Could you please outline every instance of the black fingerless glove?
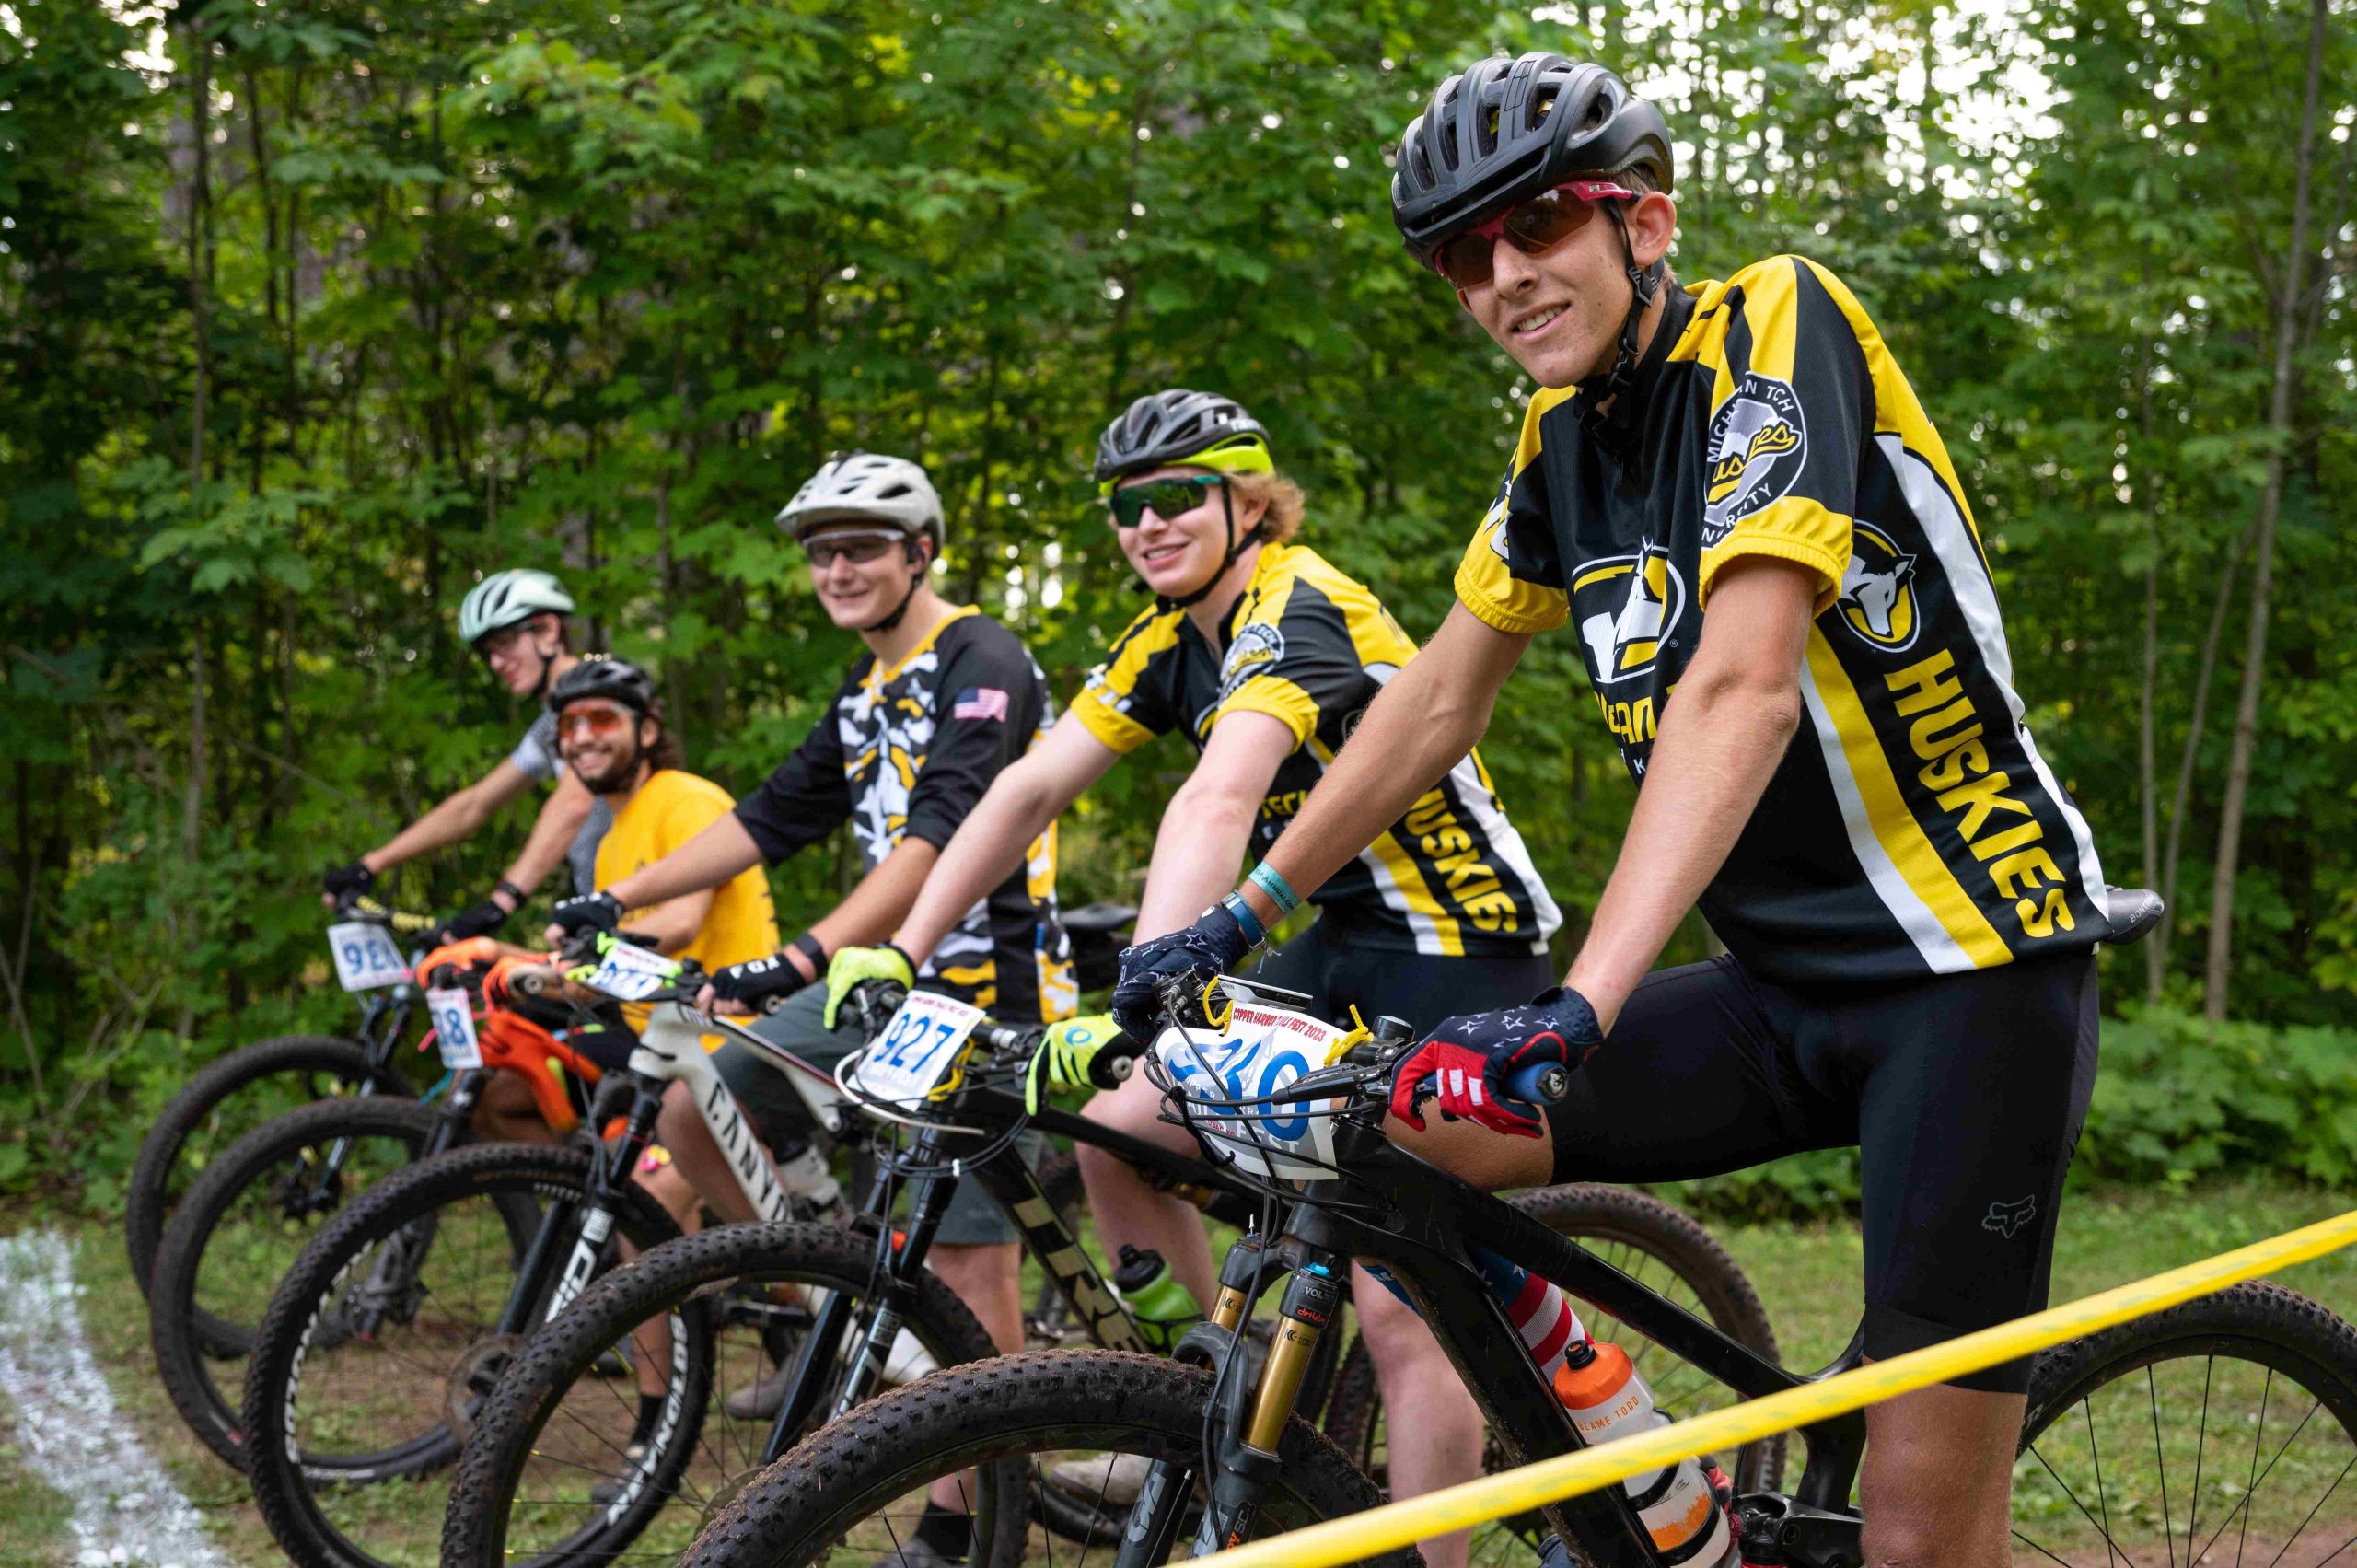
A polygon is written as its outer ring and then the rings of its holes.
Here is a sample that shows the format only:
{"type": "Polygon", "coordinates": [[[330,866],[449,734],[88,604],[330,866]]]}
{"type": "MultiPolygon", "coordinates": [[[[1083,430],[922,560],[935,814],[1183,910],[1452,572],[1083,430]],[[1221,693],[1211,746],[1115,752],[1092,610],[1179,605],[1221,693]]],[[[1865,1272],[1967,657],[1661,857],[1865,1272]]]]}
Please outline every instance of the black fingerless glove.
{"type": "Polygon", "coordinates": [[[571,935],[588,931],[610,934],[617,930],[624,911],[622,904],[610,892],[599,891],[560,900],[552,912],[552,922],[571,935]]]}
{"type": "Polygon", "coordinates": [[[493,933],[505,923],[513,912],[491,900],[486,900],[450,917],[431,936],[432,945],[440,946],[493,933]]]}
{"type": "Polygon", "coordinates": [[[762,1002],[790,996],[810,983],[782,952],[766,958],[729,965],[712,972],[707,981],[716,998],[751,1007],[762,1002]]]}
{"type": "Polygon", "coordinates": [[[356,861],[346,865],[327,869],[322,879],[322,889],[330,897],[341,900],[352,896],[366,893],[372,889],[376,874],[362,862],[356,861]]]}

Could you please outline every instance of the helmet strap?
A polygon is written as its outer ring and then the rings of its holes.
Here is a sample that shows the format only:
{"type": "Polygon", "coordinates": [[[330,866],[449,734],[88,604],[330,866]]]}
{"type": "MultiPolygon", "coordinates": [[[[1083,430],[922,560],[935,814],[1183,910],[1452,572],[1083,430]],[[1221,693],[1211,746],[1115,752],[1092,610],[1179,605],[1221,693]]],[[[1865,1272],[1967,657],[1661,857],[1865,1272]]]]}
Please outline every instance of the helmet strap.
{"type": "Polygon", "coordinates": [[[1221,562],[1198,588],[1183,596],[1156,595],[1157,609],[1163,610],[1189,609],[1202,602],[1213,592],[1245,549],[1260,542],[1266,522],[1258,522],[1239,540],[1237,535],[1233,508],[1231,482],[1224,477],[1220,482],[1227,545],[1221,562]]]}
{"type": "Polygon", "coordinates": [[[1592,430],[1602,429],[1603,406],[1632,389],[1643,317],[1657,294],[1660,281],[1659,263],[1640,268],[1619,202],[1606,203],[1606,212],[1620,240],[1632,298],[1622,325],[1612,365],[1606,372],[1580,380],[1583,423],[1592,430]]]}
{"type": "Polygon", "coordinates": [[[914,594],[925,580],[927,563],[911,540],[906,546],[908,559],[920,568],[913,575],[907,590],[893,610],[877,621],[859,630],[864,633],[883,633],[891,632],[902,621],[912,601],[914,594]]]}

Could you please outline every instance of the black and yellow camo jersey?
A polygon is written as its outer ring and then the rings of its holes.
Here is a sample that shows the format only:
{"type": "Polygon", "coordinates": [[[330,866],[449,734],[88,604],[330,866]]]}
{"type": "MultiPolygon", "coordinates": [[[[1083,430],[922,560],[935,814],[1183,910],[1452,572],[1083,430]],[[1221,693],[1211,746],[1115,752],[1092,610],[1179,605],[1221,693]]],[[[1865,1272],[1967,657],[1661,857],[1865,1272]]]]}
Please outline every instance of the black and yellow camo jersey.
{"type": "Polygon", "coordinates": [[[2086,823],[2030,737],[1981,539],[1944,444],[1871,320],[1843,284],[1812,261],[1782,256],[1672,294],[1630,391],[1591,429],[1573,391],[1546,390],[1532,398],[1507,477],[1457,569],[1457,592],[1469,611],[1500,629],[1527,633],[1573,623],[1601,714],[1641,787],[1661,714],[1697,645],[1714,575],[1743,556],[1778,557],[1813,572],[1820,591],[1800,676],[1805,722],[1701,906],[1735,957],[1771,980],[1867,981],[1986,969],[2038,952],[2088,947],[2103,927],[2103,876],[2086,823]]]}
{"type": "MultiPolygon", "coordinates": [[[[1175,728],[1202,749],[1220,718],[1241,711],[1269,714],[1292,731],[1296,747],[1281,764],[1256,817],[1254,851],[1264,854],[1301,807],[1381,686],[1415,653],[1415,645],[1368,589],[1303,546],[1273,543],[1261,549],[1250,583],[1224,620],[1224,645],[1213,649],[1181,610],[1149,610],[1124,630],[1074,703],[1073,712],[1097,738],[1121,754],[1175,728]]],[[[1322,917],[1351,940],[1437,955],[1494,955],[1540,953],[1561,920],[1477,753],[1469,754],[1315,897],[1322,917]]]]}
{"type": "MultiPolygon", "coordinates": [[[[895,665],[864,653],[801,745],[735,811],[766,861],[772,865],[848,824],[866,870],[876,869],[907,836],[944,848],[1003,769],[1045,733],[1054,716],[1045,678],[1018,638],[970,606],[953,612],[895,665]]],[[[1029,846],[1026,861],[965,914],[920,970],[920,988],[958,998],[1015,1022],[1053,1021],[1072,1015],[1076,998],[1069,948],[1055,900],[1056,830],[1052,825],[1029,846]]]]}

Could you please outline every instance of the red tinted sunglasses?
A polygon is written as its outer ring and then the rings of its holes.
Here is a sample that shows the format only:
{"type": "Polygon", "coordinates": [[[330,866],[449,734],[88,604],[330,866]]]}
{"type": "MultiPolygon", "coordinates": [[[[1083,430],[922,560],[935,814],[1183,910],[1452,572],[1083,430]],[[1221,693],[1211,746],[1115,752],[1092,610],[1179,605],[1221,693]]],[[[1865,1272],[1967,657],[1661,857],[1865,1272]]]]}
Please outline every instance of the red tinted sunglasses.
{"type": "Polygon", "coordinates": [[[1611,180],[1574,180],[1515,205],[1485,223],[1453,236],[1434,252],[1429,264],[1457,289],[1469,290],[1492,281],[1495,241],[1502,234],[1524,255],[1536,256],[1550,251],[1583,230],[1603,201],[1636,198],[1639,193],[1611,180]]]}

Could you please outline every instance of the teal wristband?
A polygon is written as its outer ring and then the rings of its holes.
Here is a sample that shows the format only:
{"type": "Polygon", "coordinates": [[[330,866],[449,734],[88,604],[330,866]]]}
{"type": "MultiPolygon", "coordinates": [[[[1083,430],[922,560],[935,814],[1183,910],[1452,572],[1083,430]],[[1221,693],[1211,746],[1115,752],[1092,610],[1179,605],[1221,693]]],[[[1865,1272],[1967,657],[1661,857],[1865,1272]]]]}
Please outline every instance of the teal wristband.
{"type": "Polygon", "coordinates": [[[1236,920],[1251,947],[1258,947],[1267,940],[1267,930],[1256,913],[1237,892],[1230,891],[1220,900],[1217,907],[1222,908],[1236,920]]]}
{"type": "Polygon", "coordinates": [[[1255,865],[1246,880],[1260,889],[1272,900],[1281,916],[1290,914],[1299,906],[1300,900],[1282,876],[1265,863],[1255,865]]]}

